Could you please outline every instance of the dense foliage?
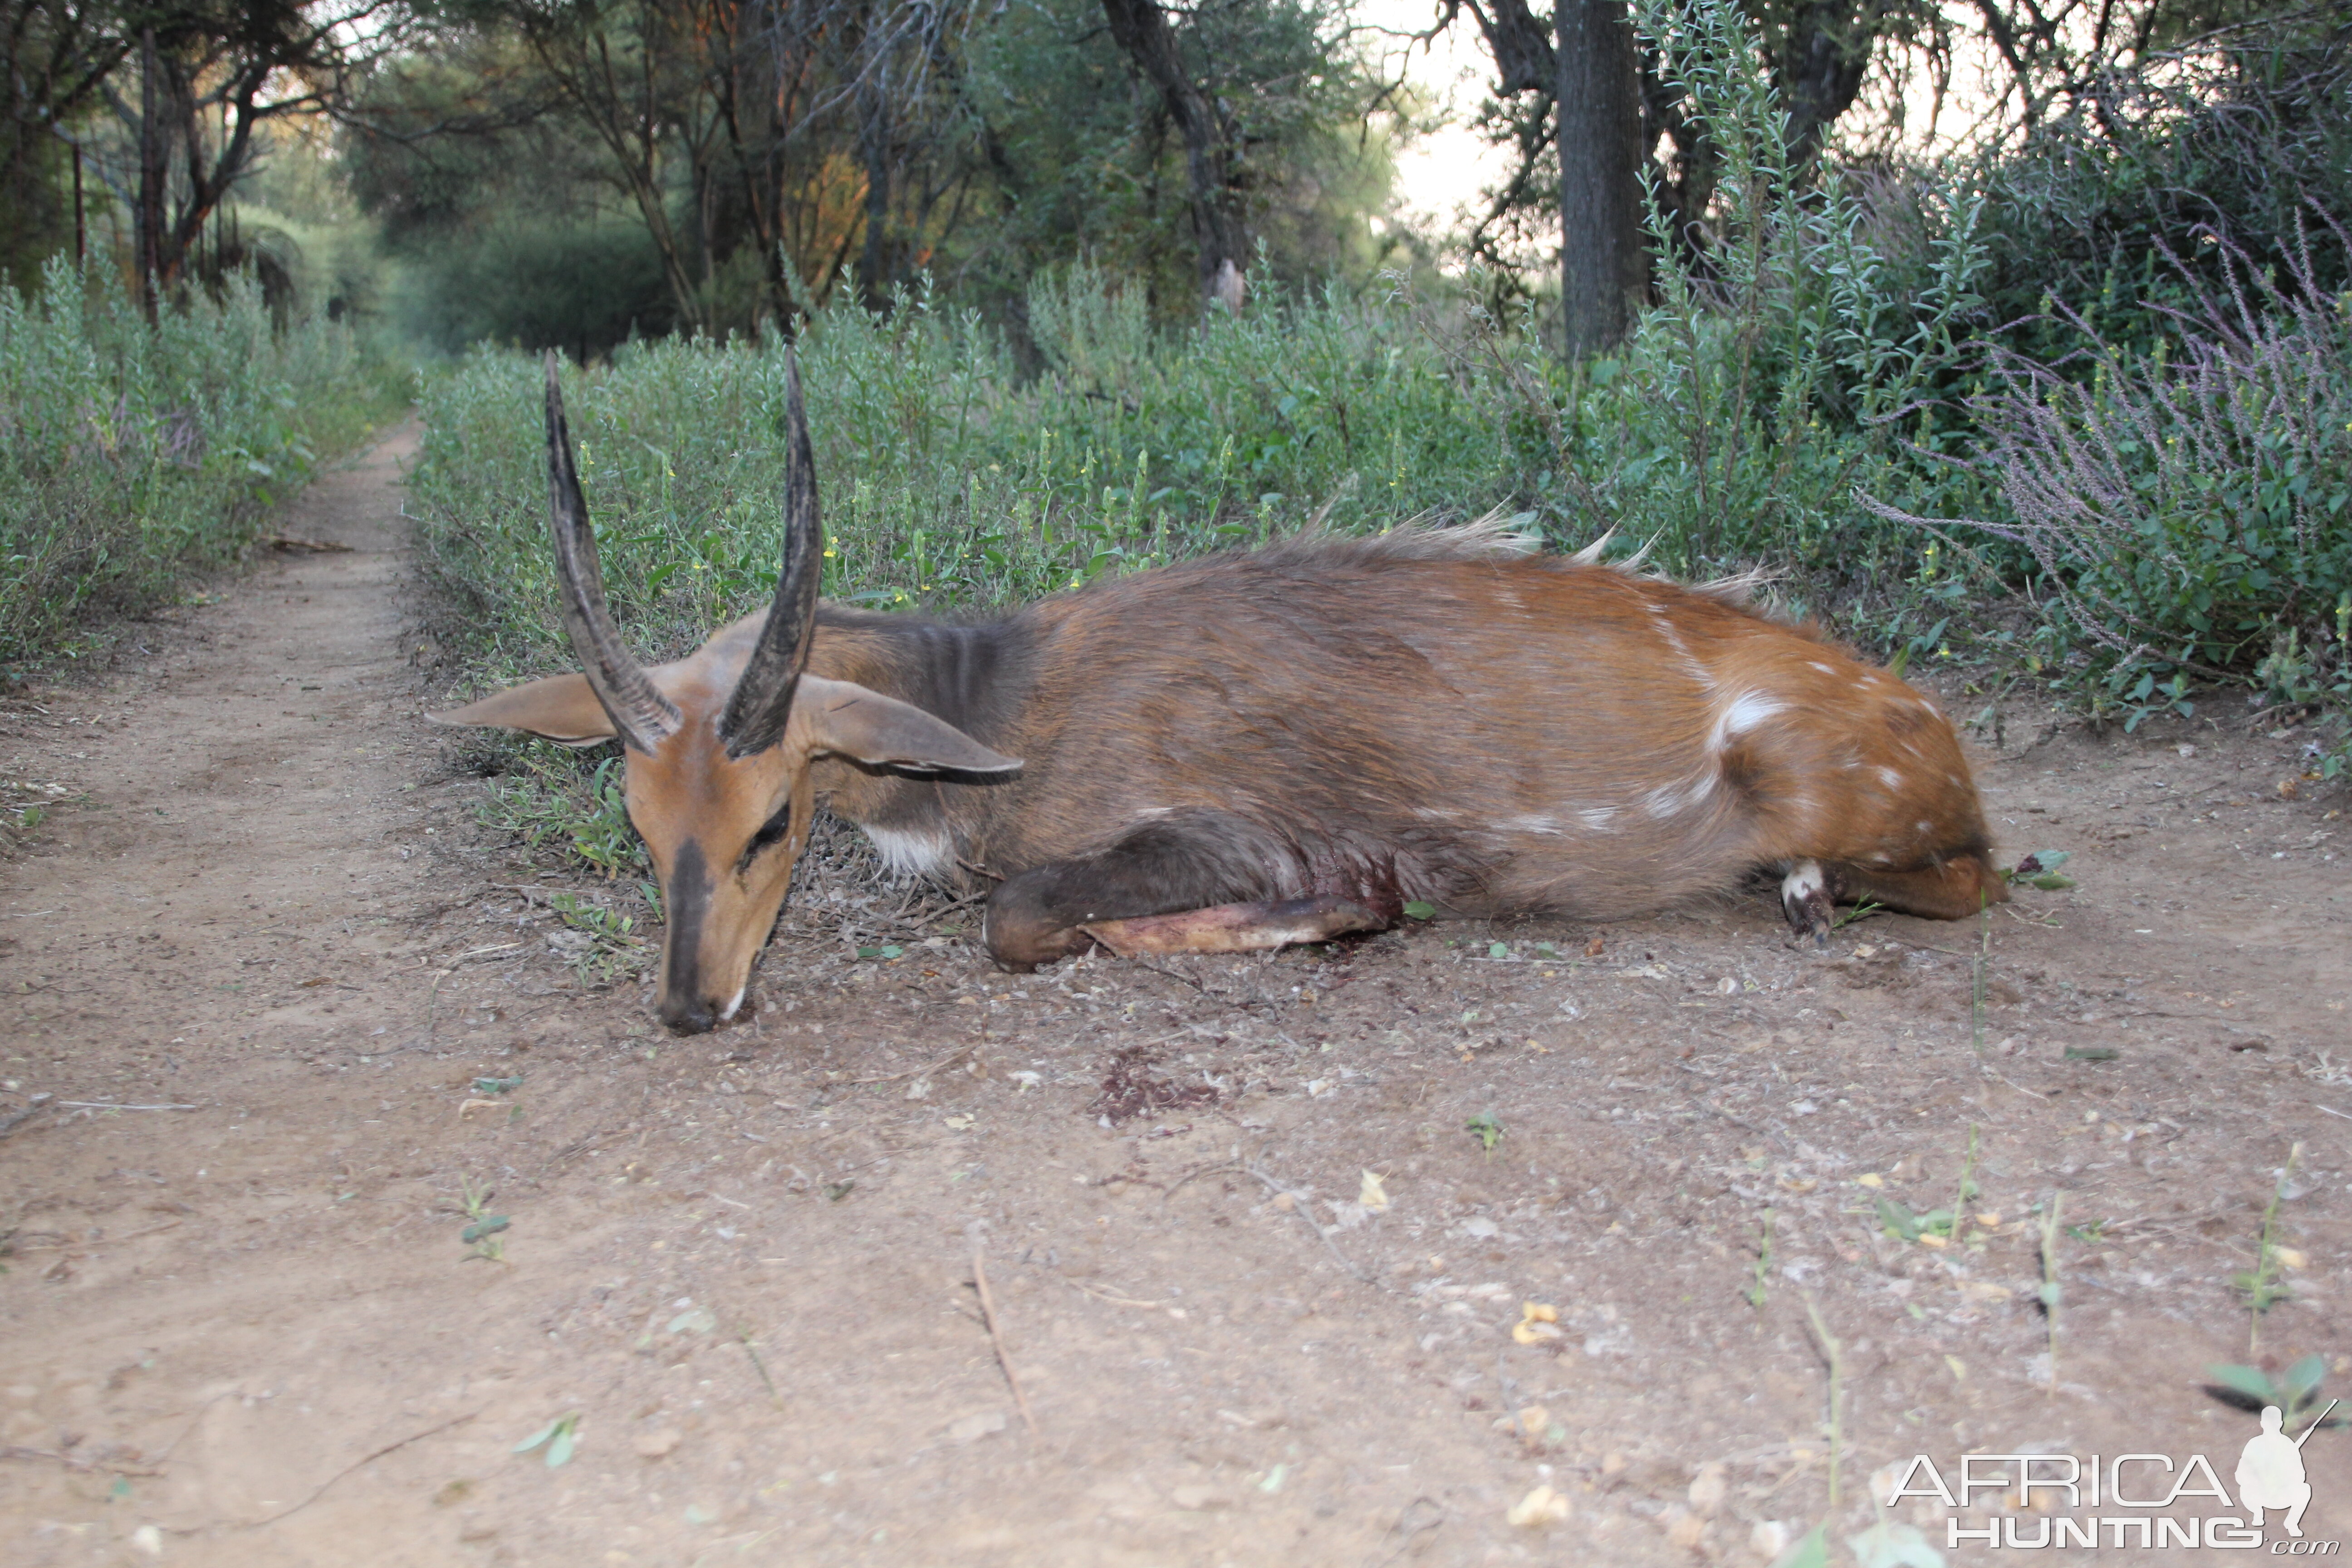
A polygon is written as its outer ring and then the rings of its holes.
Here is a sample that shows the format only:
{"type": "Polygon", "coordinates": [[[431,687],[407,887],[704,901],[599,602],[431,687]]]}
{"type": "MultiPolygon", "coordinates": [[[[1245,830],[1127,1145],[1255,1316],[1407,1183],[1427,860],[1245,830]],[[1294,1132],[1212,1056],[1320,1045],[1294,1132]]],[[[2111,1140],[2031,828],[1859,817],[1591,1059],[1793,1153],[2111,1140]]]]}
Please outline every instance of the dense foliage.
{"type": "Polygon", "coordinates": [[[0,661],[71,650],[101,613],[133,611],[173,595],[188,571],[233,562],[250,545],[270,506],[300,488],[322,459],[353,444],[390,405],[383,378],[362,363],[348,330],[315,318],[278,330],[256,284],[232,284],[219,305],[201,299],[149,327],[122,289],[55,260],[32,293],[0,285],[0,661]]]}
{"type": "MultiPolygon", "coordinates": [[[[468,25],[369,79],[345,149],[355,191],[416,274],[409,325],[428,345],[453,352],[482,337],[601,354],[631,333],[748,331],[847,289],[872,309],[927,279],[1018,332],[1029,280],[1042,269],[1087,255],[1137,283],[1163,321],[1197,307],[1188,151],[1157,93],[1105,31],[1102,0],[1037,0],[1012,8],[870,0],[698,0],[553,6],[516,0],[467,8],[468,25]],[[509,261],[533,243],[566,260],[523,288],[509,261]]],[[[1178,13],[1178,54],[1213,92],[1234,143],[1231,197],[1265,267],[1286,283],[1368,275],[1381,250],[1370,226],[1387,202],[1391,113],[1338,6],[1322,0],[1226,0],[1178,13]]]]}

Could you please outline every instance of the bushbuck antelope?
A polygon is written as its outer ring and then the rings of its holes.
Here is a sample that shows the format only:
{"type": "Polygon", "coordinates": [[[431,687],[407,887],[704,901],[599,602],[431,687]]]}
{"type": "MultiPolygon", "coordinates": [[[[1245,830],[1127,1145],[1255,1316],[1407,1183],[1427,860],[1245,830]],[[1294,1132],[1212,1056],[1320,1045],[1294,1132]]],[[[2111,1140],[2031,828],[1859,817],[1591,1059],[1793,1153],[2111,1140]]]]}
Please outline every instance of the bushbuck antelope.
{"type": "Polygon", "coordinates": [[[445,723],[515,727],[579,747],[618,737],[626,750],[626,807],[656,865],[667,914],[659,1013],[688,1033],[736,1016],[820,799],[867,834],[894,868],[950,874],[971,866],[997,878],[982,930],[992,958],[1020,972],[1098,944],[1115,953],[1244,951],[1391,926],[1412,900],[1456,916],[1624,917],[1734,887],[1758,869],[1778,873],[1786,916],[1801,931],[1825,934],[1836,903],[1865,898],[1918,915],[1958,920],[2007,897],[1955,732],[1920,693],[1821,638],[1748,607],[1738,587],[1685,587],[1578,557],[1546,556],[1495,527],[1405,528],[1373,538],[1315,535],[1100,582],[987,624],[956,625],[818,603],[822,530],[797,364],[789,367],[785,559],[772,604],[676,663],[641,668],[610,618],[551,359],[546,391],[551,518],[565,624],[584,673],[538,680],[434,717],[445,723]]]}

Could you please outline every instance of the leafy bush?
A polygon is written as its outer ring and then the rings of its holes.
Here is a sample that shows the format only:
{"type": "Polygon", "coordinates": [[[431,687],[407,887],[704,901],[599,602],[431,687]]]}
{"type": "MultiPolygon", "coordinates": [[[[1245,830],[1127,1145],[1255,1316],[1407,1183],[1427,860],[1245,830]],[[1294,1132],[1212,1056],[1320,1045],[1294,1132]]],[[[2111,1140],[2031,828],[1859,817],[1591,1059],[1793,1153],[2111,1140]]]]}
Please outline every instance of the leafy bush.
{"type": "MultiPolygon", "coordinates": [[[[1964,362],[1988,258],[1981,199],[1960,173],[1923,174],[1898,190],[1834,169],[1813,174],[1792,151],[1790,132],[1739,9],[1727,0],[1636,0],[1635,23],[1656,50],[1659,72],[1707,131],[1719,164],[1704,272],[1660,269],[1658,300],[1619,356],[1594,363],[1563,403],[1559,441],[1568,536],[1612,528],[1652,544],[1652,560],[1694,577],[1762,563],[1802,577],[1812,593],[1881,595],[1927,570],[1918,541],[1855,504],[1855,489],[1944,499],[1975,489],[1972,478],[1920,458],[1947,442],[1952,423],[1932,395],[1964,362]]],[[[1662,205],[1653,203],[1653,237],[1660,255],[1676,254],[1662,205]]],[[[1521,332],[1522,353],[1541,351],[1521,332]]]]}
{"type": "Polygon", "coordinates": [[[121,289],[55,259],[32,294],[0,286],[0,659],[16,660],[66,648],[96,614],[132,610],[171,595],[186,571],[232,561],[249,544],[269,507],[300,489],[320,459],[358,441],[386,405],[382,379],[359,362],[347,331],[315,320],[276,332],[258,287],[235,282],[217,307],[200,299],[149,327],[121,289]]]}
{"type": "Polygon", "coordinates": [[[2237,269],[2232,292],[2180,321],[2182,353],[2132,358],[2102,342],[2086,381],[2016,353],[1999,356],[1997,388],[1970,402],[1980,433],[1972,465],[1997,482],[2008,513],[1970,525],[2030,553],[2045,618],[2043,639],[2053,658],[2075,664],[2101,695],[2139,717],[2155,708],[2189,709],[2189,679],[2258,684],[2284,705],[2346,710],[2352,677],[2346,651],[2352,621],[2352,294],[2325,291],[2306,261],[2286,288],[2237,269]]]}
{"type": "MultiPolygon", "coordinates": [[[[1458,520],[1503,506],[1563,546],[1611,531],[1667,569],[1697,577],[1762,563],[1788,573],[1868,641],[1948,616],[1962,585],[1937,560],[1943,546],[1856,504],[1858,488],[1900,506],[1950,511],[2000,504],[1989,483],[1937,456],[1959,442],[1963,420],[1939,392],[1962,375],[1986,254],[1983,200],[1962,172],[1894,185],[1806,172],[1734,4],[1648,0],[1637,14],[1670,79],[1717,141],[1721,173],[1707,277],[1665,277],[1663,299],[1619,355],[1569,369],[1532,315],[1501,322],[1474,303],[1492,292],[1474,275],[1454,298],[1424,299],[1400,275],[1381,293],[1283,292],[1261,278],[1245,313],[1160,331],[1136,280],[1077,261],[1033,281],[1023,316],[1043,374],[1025,375],[996,332],[923,291],[878,314],[840,300],[809,323],[803,350],[833,551],[827,593],[894,607],[991,605],[1307,523],[1375,529],[1420,514],[1458,520]]],[[[572,376],[589,502],[607,530],[607,586],[650,650],[671,654],[766,596],[779,551],[781,357],[751,344],[629,344],[607,369],[572,376]]],[[[434,568],[514,663],[562,662],[544,525],[534,365],[480,352],[425,384],[428,441],[418,477],[434,568]]]]}
{"type": "Polygon", "coordinates": [[[430,247],[413,247],[394,302],[395,321],[407,337],[431,353],[455,353],[485,340],[531,349],[556,348],[581,358],[600,357],[635,336],[657,336],[671,330],[677,312],[656,247],[641,226],[617,222],[590,225],[492,222],[477,229],[444,236],[430,247]]]}
{"type": "MultiPolygon", "coordinates": [[[[1978,164],[1993,266],[1981,283],[1995,323],[2016,323],[2008,346],[2053,362],[2081,344],[2085,331],[2114,348],[2144,353],[2179,330],[2168,309],[2198,311],[2200,293],[2227,289],[2230,255],[2286,277],[2304,254],[2297,236],[2312,209],[2352,214],[2352,23],[2318,6],[2261,17],[2209,34],[2177,50],[2151,52],[2127,68],[2111,66],[2077,79],[2057,113],[2021,142],[1978,164]]],[[[2347,256],[2319,256],[2317,281],[2332,290],[2346,286],[2347,256]]]]}

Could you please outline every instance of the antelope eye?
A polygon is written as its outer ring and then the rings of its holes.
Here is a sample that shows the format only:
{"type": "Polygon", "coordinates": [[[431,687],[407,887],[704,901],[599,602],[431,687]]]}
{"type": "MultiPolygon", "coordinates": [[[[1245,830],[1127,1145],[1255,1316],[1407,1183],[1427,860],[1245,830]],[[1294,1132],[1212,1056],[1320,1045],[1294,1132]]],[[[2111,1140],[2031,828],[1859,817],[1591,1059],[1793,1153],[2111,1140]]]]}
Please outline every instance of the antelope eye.
{"type": "Polygon", "coordinates": [[[739,872],[748,868],[751,863],[769,847],[787,836],[791,827],[791,805],[788,800],[756,833],[739,859],[736,868],[739,872]]]}

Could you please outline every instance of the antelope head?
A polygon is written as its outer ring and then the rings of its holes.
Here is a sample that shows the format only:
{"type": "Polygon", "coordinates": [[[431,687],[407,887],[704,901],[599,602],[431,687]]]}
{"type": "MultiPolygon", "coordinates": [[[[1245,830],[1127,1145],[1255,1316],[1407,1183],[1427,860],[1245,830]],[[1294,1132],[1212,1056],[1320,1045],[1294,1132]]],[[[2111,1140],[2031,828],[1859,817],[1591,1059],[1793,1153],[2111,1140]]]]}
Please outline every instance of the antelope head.
{"type": "Polygon", "coordinates": [[[658,1013],[677,1032],[702,1033],[740,1009],[753,963],[773,926],[808,832],[814,803],[811,763],[838,757],[865,767],[921,773],[995,774],[1021,766],[926,711],[855,683],[807,674],[821,575],[822,541],[814,465],[796,360],[787,362],[788,461],[783,561],[772,603],[756,629],[748,620],[721,631],[690,658],[647,669],[630,655],[610,616],[551,353],[546,363],[546,415],[551,527],[564,626],[583,671],[532,682],[427,718],[444,724],[515,728],[578,748],[617,739],[624,749],[626,810],[656,868],[667,923],[659,977],[658,1013]]]}

